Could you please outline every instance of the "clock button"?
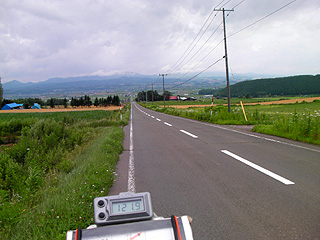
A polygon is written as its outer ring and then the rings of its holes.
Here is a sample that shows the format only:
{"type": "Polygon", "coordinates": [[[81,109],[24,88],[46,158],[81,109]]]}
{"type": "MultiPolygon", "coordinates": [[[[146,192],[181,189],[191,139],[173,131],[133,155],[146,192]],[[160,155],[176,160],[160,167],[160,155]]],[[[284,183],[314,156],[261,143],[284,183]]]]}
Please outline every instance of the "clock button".
{"type": "Polygon", "coordinates": [[[104,201],[103,200],[99,200],[98,202],[98,206],[101,207],[105,206],[104,205],[104,201]]]}
{"type": "Polygon", "coordinates": [[[99,213],[98,217],[100,217],[98,218],[102,220],[105,219],[106,216],[105,213],[101,212],[102,213],[99,213]]]}

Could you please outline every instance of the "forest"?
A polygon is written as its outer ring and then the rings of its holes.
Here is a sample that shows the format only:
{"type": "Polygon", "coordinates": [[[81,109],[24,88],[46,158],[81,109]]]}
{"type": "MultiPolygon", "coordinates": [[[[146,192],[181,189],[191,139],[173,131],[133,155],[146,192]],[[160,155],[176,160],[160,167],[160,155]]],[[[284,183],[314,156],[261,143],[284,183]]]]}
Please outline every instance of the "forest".
{"type": "MultiPolygon", "coordinates": [[[[230,86],[230,91],[231,97],[254,97],[277,96],[284,96],[307,95],[313,95],[320,94],[320,74],[314,76],[310,75],[293,76],[287,77],[276,78],[262,79],[250,80],[237,83],[230,86]]],[[[199,91],[199,95],[209,95],[213,94],[213,96],[218,97],[227,97],[227,92],[226,87],[222,89],[203,89],[199,91]]]]}

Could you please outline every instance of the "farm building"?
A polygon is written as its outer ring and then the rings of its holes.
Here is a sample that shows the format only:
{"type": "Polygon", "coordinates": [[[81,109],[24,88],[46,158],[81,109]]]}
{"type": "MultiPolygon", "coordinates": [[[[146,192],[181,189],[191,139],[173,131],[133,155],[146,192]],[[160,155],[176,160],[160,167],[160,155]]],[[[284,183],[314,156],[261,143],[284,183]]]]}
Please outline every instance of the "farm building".
{"type": "Polygon", "coordinates": [[[178,97],[176,96],[169,96],[169,100],[178,100],[178,97]]]}
{"type": "Polygon", "coordinates": [[[11,104],[7,104],[2,107],[1,110],[8,110],[21,109],[23,106],[23,104],[9,103],[11,104]]]}

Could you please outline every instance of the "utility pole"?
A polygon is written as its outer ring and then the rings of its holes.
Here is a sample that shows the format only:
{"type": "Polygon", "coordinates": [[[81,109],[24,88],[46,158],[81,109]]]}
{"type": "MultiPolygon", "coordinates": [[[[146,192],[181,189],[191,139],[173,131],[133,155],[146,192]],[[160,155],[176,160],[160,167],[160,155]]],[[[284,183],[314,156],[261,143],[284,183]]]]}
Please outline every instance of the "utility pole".
{"type": "Polygon", "coordinates": [[[147,86],[146,89],[146,106],[147,104],[147,97],[148,99],[147,94],[147,86]]]}
{"type": "MultiPolygon", "coordinates": [[[[1,105],[3,99],[3,87],[2,88],[1,77],[0,77],[0,105],[1,105]]],[[[1,106],[0,107],[1,107],[1,106]]]]}
{"type": "Polygon", "coordinates": [[[230,114],[231,110],[230,95],[229,75],[228,62],[227,48],[226,33],[225,15],[225,11],[231,12],[229,11],[234,11],[233,9],[229,10],[225,10],[224,8],[221,9],[214,9],[214,11],[222,11],[223,13],[223,19],[224,37],[225,55],[226,74],[227,88],[228,107],[228,111],[230,114]]]}
{"type": "Polygon", "coordinates": [[[165,106],[165,92],[164,81],[164,77],[168,75],[166,74],[160,74],[158,75],[163,77],[163,90],[164,104],[164,108],[165,106]]]}
{"type": "Polygon", "coordinates": [[[154,101],[154,97],[153,86],[155,84],[150,84],[152,85],[152,105],[154,101]]]}

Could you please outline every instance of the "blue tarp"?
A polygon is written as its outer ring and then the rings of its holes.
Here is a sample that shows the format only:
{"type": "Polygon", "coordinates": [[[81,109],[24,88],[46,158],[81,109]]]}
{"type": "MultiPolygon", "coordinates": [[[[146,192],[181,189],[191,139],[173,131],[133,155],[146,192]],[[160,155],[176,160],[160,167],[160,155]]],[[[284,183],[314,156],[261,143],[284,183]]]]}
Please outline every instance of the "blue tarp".
{"type": "Polygon", "coordinates": [[[9,110],[22,108],[23,104],[9,103],[11,104],[7,104],[2,107],[1,110],[9,110]]]}
{"type": "Polygon", "coordinates": [[[34,107],[33,105],[32,109],[41,109],[41,107],[38,103],[34,103],[34,107]]]}

